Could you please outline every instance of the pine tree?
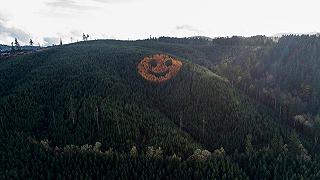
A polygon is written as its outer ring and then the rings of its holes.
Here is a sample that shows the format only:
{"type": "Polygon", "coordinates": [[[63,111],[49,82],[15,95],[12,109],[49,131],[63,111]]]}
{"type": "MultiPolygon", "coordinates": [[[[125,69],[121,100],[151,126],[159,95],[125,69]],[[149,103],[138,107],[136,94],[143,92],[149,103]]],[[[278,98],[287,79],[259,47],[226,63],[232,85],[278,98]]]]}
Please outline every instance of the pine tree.
{"type": "Polygon", "coordinates": [[[245,145],[245,150],[248,156],[249,155],[253,152],[252,138],[252,135],[250,134],[246,136],[245,145]]]}
{"type": "Polygon", "coordinates": [[[318,144],[318,140],[320,136],[320,115],[318,114],[315,119],[314,124],[314,145],[316,146],[318,144]]]}
{"type": "Polygon", "coordinates": [[[14,49],[14,44],[15,43],[11,42],[11,50],[12,52],[16,49],[14,49]]]}
{"type": "Polygon", "coordinates": [[[30,46],[34,46],[32,45],[34,44],[32,39],[31,38],[29,42],[30,46]]]}
{"type": "Polygon", "coordinates": [[[17,39],[18,38],[15,38],[15,42],[14,43],[17,50],[21,50],[21,48],[19,43],[17,39]]]}

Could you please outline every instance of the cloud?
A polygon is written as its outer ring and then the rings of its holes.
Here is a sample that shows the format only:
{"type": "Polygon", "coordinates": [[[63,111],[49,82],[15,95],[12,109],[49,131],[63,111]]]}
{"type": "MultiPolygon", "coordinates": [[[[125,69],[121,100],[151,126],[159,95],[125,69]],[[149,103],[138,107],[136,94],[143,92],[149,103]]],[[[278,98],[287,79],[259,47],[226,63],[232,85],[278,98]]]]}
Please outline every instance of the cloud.
{"type": "Polygon", "coordinates": [[[71,32],[70,30],[70,35],[73,36],[77,37],[78,36],[82,36],[82,32],[81,32],[78,30],[72,30],[71,32]]]}
{"type": "Polygon", "coordinates": [[[132,1],[136,1],[134,0],[45,0],[43,4],[47,7],[46,10],[41,10],[37,13],[44,15],[48,17],[57,18],[74,17],[85,13],[89,13],[96,12],[99,10],[103,9],[103,6],[111,4],[119,3],[123,3],[132,1]]]}
{"type": "Polygon", "coordinates": [[[103,3],[114,3],[125,2],[134,1],[132,0],[91,0],[93,1],[103,3]]]}
{"type": "Polygon", "coordinates": [[[176,30],[181,30],[188,31],[198,33],[202,32],[200,30],[190,25],[179,25],[181,26],[176,26],[176,30]]]}
{"type": "Polygon", "coordinates": [[[43,38],[44,42],[44,46],[50,46],[54,44],[56,45],[59,44],[60,40],[60,38],[54,37],[45,37],[43,38]]]}
{"type": "Polygon", "coordinates": [[[96,6],[94,6],[82,3],[80,1],[74,0],[49,0],[51,1],[44,3],[48,6],[52,8],[67,9],[69,9],[79,11],[83,11],[92,9],[96,9],[100,7],[96,6]]]}
{"type": "Polygon", "coordinates": [[[6,22],[7,20],[7,19],[0,11],[0,22],[6,22]]]}
{"type": "MultiPolygon", "coordinates": [[[[4,17],[0,15],[0,37],[7,40],[12,39],[12,42],[14,38],[15,38],[19,39],[17,40],[23,43],[28,43],[30,39],[31,38],[29,34],[22,30],[14,27],[10,27],[7,25],[7,21],[4,17]]],[[[10,42],[5,42],[8,43],[10,42]]]]}
{"type": "Polygon", "coordinates": [[[82,10],[96,9],[100,8],[98,4],[93,5],[94,2],[99,3],[111,3],[128,2],[133,0],[89,0],[85,1],[81,0],[50,0],[45,3],[45,4],[50,7],[54,8],[69,9],[75,10],[79,10],[84,11],[82,10]]]}
{"type": "Polygon", "coordinates": [[[196,28],[192,26],[188,25],[179,25],[181,26],[176,26],[176,29],[179,30],[184,30],[194,32],[199,32],[201,31],[196,28]]]}
{"type": "MultiPolygon", "coordinates": [[[[75,17],[82,14],[86,13],[90,11],[99,9],[102,8],[96,4],[98,3],[92,3],[88,3],[88,1],[73,0],[46,0],[43,4],[47,7],[45,10],[41,10],[37,12],[40,16],[44,15],[51,18],[55,19],[58,18],[75,17]]],[[[91,1],[91,2],[94,0],[88,0],[91,1]]]]}

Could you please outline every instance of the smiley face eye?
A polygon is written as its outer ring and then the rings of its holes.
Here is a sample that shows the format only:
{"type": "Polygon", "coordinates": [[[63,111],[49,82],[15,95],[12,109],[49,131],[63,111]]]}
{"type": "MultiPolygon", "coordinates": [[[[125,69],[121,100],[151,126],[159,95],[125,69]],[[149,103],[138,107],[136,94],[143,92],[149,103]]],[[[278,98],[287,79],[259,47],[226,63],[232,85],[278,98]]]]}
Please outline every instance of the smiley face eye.
{"type": "Polygon", "coordinates": [[[149,61],[149,65],[152,67],[156,67],[158,62],[154,59],[153,59],[149,61]]]}
{"type": "Polygon", "coordinates": [[[173,60],[170,59],[166,60],[164,64],[168,67],[171,66],[172,66],[172,61],[173,60]]]}

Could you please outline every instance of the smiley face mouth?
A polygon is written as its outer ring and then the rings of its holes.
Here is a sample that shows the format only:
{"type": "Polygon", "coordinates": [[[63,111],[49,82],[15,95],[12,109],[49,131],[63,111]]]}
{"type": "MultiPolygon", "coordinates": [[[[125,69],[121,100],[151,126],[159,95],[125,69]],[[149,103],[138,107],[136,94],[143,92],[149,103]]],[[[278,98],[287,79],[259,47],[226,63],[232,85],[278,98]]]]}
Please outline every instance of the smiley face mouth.
{"type": "Polygon", "coordinates": [[[169,72],[169,70],[168,70],[161,72],[156,72],[149,70],[148,73],[158,78],[161,77],[165,77],[169,72]]]}

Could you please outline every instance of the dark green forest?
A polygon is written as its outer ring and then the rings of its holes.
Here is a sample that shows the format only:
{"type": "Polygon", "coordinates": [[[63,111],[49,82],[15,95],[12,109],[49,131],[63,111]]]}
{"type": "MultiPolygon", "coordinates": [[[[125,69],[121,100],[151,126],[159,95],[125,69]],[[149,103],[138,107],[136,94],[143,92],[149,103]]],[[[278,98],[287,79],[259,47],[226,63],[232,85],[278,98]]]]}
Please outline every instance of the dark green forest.
{"type": "Polygon", "coordinates": [[[263,36],[219,38],[213,40],[200,38],[174,38],[164,37],[135,41],[96,40],[46,48],[37,52],[9,58],[0,61],[0,179],[320,179],[320,115],[320,36],[290,36],[272,38],[263,36]],[[144,57],[159,53],[166,54],[181,60],[183,65],[177,75],[162,83],[156,83],[148,81],[138,74],[137,65],[144,57]]]}

